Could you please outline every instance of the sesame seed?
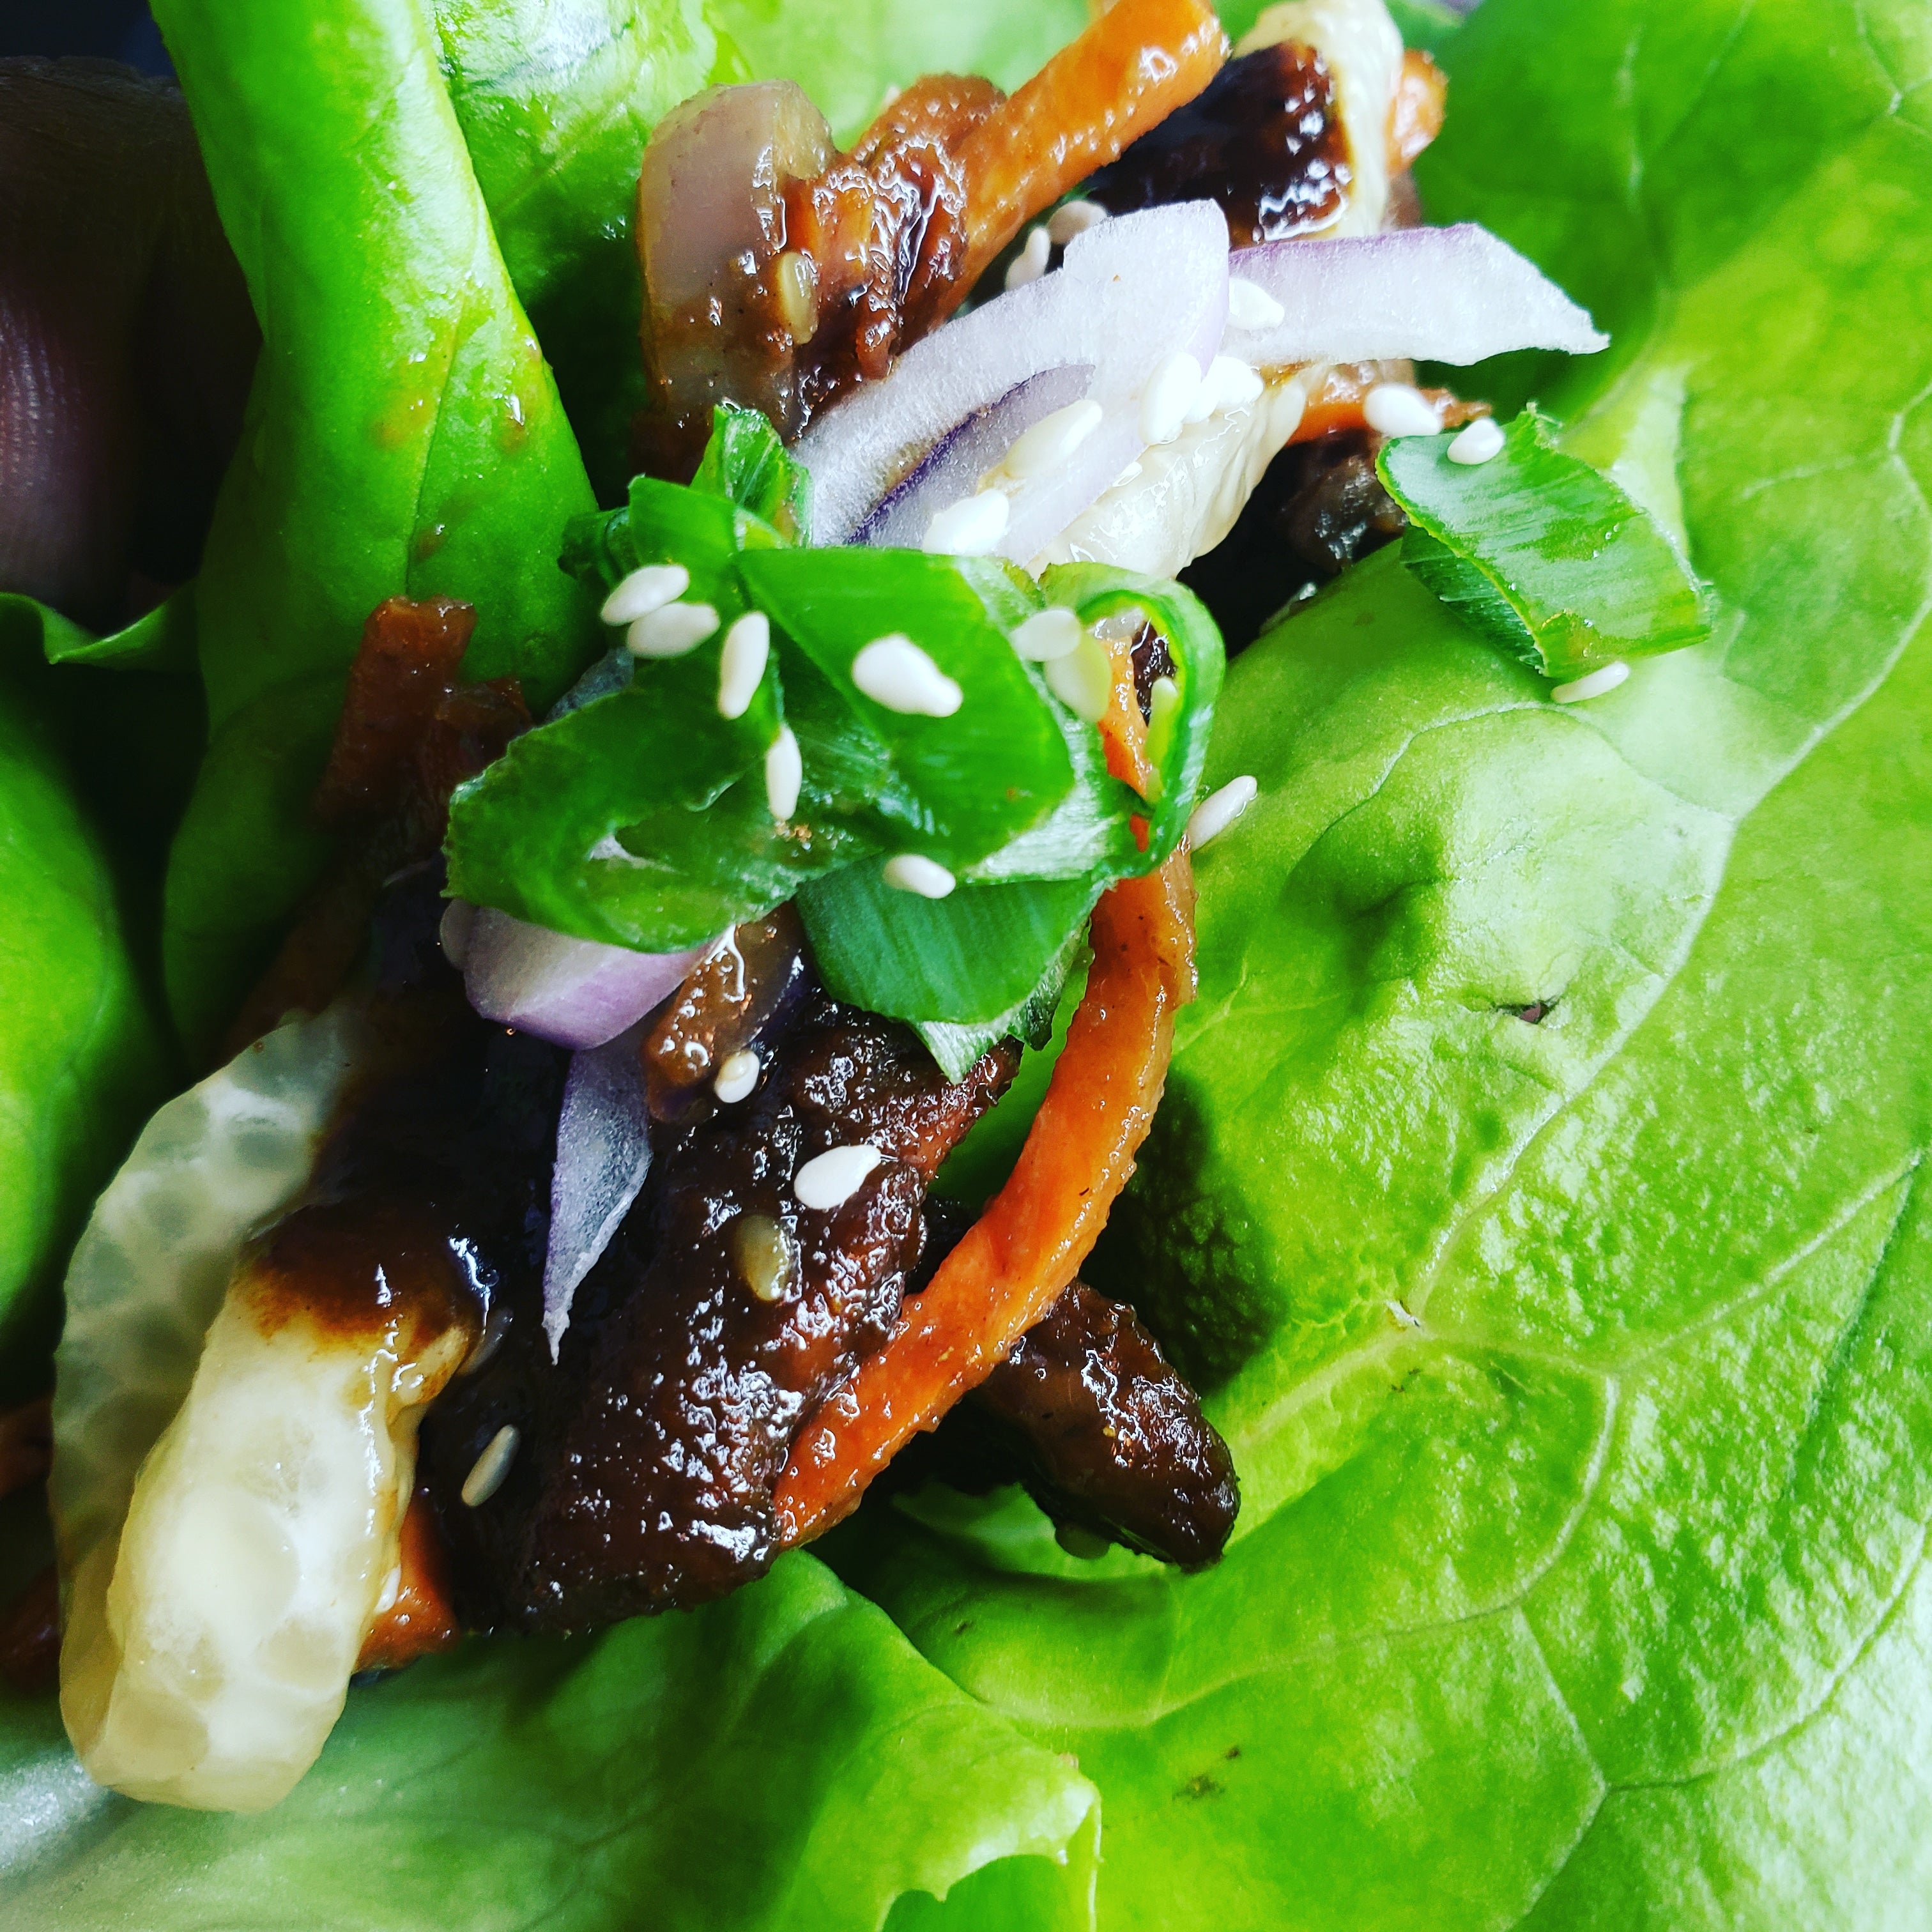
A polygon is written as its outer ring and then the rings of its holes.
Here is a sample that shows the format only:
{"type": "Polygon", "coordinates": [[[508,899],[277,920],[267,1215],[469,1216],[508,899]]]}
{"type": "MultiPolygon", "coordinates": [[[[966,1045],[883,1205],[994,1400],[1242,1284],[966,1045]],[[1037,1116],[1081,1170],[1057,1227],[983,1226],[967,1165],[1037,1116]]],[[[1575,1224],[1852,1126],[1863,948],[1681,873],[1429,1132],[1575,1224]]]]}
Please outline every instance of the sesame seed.
{"type": "Polygon", "coordinates": [[[684,656],[716,632],[720,620],[717,610],[708,603],[674,602],[640,616],[631,624],[626,638],[626,648],[636,657],[662,659],[684,656]]]}
{"type": "Polygon", "coordinates": [[[998,490],[985,490],[955,502],[935,514],[929,522],[921,547],[928,553],[958,556],[982,555],[992,551],[1005,534],[1010,519],[1010,500],[998,490]]]}
{"type": "Polygon", "coordinates": [[[401,1565],[400,1562],[392,1568],[386,1575],[374,1606],[374,1614],[379,1617],[385,1614],[393,1606],[399,1596],[401,1578],[401,1565]]]}
{"type": "Polygon", "coordinates": [[[827,1211],[844,1204],[858,1190],[884,1157],[879,1150],[868,1144],[860,1144],[835,1147],[802,1165],[794,1178],[794,1192],[801,1204],[810,1209],[827,1211]]]}
{"type": "Polygon", "coordinates": [[[862,647],[853,660],[850,676],[861,692],[887,709],[902,715],[950,717],[958,710],[963,699],[960,686],[942,672],[928,654],[904,634],[894,633],[875,640],[862,647]]]}
{"type": "Polygon", "coordinates": [[[1391,1298],[1385,1300],[1385,1306],[1390,1315],[1398,1323],[1406,1328],[1418,1329],[1422,1326],[1421,1319],[1408,1310],[1400,1300],[1391,1298]]]}
{"type": "Polygon", "coordinates": [[[1228,289],[1228,321],[1237,328],[1251,332],[1276,327],[1286,319],[1284,307],[1258,284],[1244,277],[1230,277],[1228,289]]]}
{"type": "Polygon", "coordinates": [[[1064,248],[1072,240],[1108,219],[1108,211],[1090,200],[1076,199],[1066,202],[1054,212],[1046,226],[1052,244],[1064,248]]]}
{"type": "Polygon", "coordinates": [[[741,1276],[754,1298],[767,1304],[782,1299],[796,1273],[797,1262],[796,1244],[784,1226],[773,1217],[757,1212],[739,1215],[730,1224],[728,1239],[741,1276]]]}
{"type": "Polygon", "coordinates": [[[1260,395],[1264,386],[1257,370],[1238,358],[1218,355],[1213,359],[1186,416],[1189,423],[1202,421],[1218,411],[1231,411],[1247,406],[1260,395]]]}
{"type": "Polygon", "coordinates": [[[1028,478],[1061,466],[1101,424],[1103,412],[1099,403],[1084,398],[1049,414],[1023,433],[1008,449],[999,466],[1016,478],[1028,478]]]}
{"type": "Polygon", "coordinates": [[[1440,432],[1441,424],[1436,407],[1413,386],[1397,382],[1377,384],[1369,390],[1363,404],[1364,417],[1371,428],[1387,436],[1434,435],[1440,432]]]}
{"type": "Polygon", "coordinates": [[[478,1456],[462,1484],[460,1493],[464,1504],[472,1508],[480,1508],[498,1492],[508,1475],[520,1442],[520,1432],[514,1425],[506,1424],[497,1431],[478,1456]]]}
{"type": "Polygon", "coordinates": [[[793,249],[781,253],[774,266],[774,285],[781,314],[795,345],[809,342],[819,325],[817,266],[810,255],[793,249]]]}
{"type": "Polygon", "coordinates": [[[478,908],[470,902],[453,898],[446,907],[439,925],[439,943],[451,965],[459,972],[464,970],[478,908]]]}
{"type": "Polygon", "coordinates": [[[1136,459],[1127,464],[1114,480],[1112,488],[1119,488],[1132,481],[1142,473],[1142,464],[1136,459]]]}
{"type": "Polygon", "coordinates": [[[952,892],[956,883],[954,874],[944,866],[922,855],[902,853],[886,860],[882,872],[887,886],[929,899],[941,899],[952,892]]]}
{"type": "Polygon", "coordinates": [[[1138,422],[1142,440],[1151,446],[1172,442],[1180,435],[1203,380],[1202,372],[1197,360],[1186,352],[1178,352],[1165,358],[1150,375],[1143,393],[1138,422]]]}
{"type": "Polygon", "coordinates": [[[1075,650],[1046,664],[1044,674],[1049,688],[1078,716],[1088,724],[1097,724],[1108,707],[1113,690],[1113,664],[1110,654],[1096,639],[1084,634],[1075,650]]]}
{"type": "Polygon", "coordinates": [[[745,1049],[731,1054],[723,1061],[712,1084],[716,1096],[724,1104],[733,1104],[746,1097],[756,1088],[761,1070],[761,1061],[755,1050],[745,1049]]]}
{"type": "Polygon", "coordinates": [[[1197,852],[1222,834],[1244,814],[1258,794],[1257,780],[1252,776],[1241,776],[1227,783],[1197,806],[1189,820],[1186,835],[1190,846],[1197,852]]]}
{"type": "Polygon", "coordinates": [[[1473,419],[1450,440],[1445,452],[1450,460],[1462,465],[1474,466],[1488,463],[1504,448],[1504,434],[1493,418],[1485,416],[1473,419]]]}
{"type": "Polygon", "coordinates": [[[740,616],[727,632],[721,654],[718,707],[720,715],[728,720],[741,718],[747,710],[764,674],[770,653],[770,623],[765,614],[753,610],[740,616]]]}
{"type": "Polygon", "coordinates": [[[1008,266],[1004,279],[1004,288],[1011,291],[1038,279],[1046,272],[1052,243],[1047,228],[1036,225],[1029,232],[1021,252],[1008,266]]]}
{"type": "Polygon", "coordinates": [[[1086,634],[1076,613],[1064,607],[1053,606],[1028,616],[1010,635],[1013,648],[1022,658],[1044,664],[1061,658],[1077,647],[1086,634]]]}
{"type": "Polygon", "coordinates": [[[802,758],[796,737],[789,726],[783,727],[766,752],[764,774],[769,808],[774,819],[782,822],[789,820],[796,808],[802,783],[802,758]]]}
{"type": "Polygon", "coordinates": [[[1592,671],[1579,679],[1553,687],[1550,694],[1554,703],[1568,704],[1586,700],[1609,692],[1622,685],[1630,676],[1630,668],[1626,662],[1618,660],[1592,671]]]}
{"type": "Polygon", "coordinates": [[[682,597],[689,585],[689,572],[682,566],[673,564],[646,566],[631,572],[612,590],[601,610],[602,620],[608,626],[626,625],[682,597]]]}

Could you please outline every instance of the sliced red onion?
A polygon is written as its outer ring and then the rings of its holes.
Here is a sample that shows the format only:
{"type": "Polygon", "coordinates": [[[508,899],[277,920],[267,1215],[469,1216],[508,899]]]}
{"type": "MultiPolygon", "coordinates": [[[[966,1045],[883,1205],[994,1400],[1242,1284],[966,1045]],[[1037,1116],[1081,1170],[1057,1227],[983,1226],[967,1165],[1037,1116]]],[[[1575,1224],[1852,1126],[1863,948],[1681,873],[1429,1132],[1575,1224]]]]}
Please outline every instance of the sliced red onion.
{"type": "Polygon", "coordinates": [[[1260,286],[1285,311],[1282,320],[1259,330],[1228,330],[1226,351],[1262,368],[1321,361],[1361,361],[1412,358],[1465,366],[1509,350],[1539,348],[1592,354],[1608,345],[1588,315],[1526,258],[1478,225],[1467,223],[1444,228],[1415,227],[1364,238],[1270,242],[1234,254],[1228,272],[1260,286]]]}
{"type": "Polygon", "coordinates": [[[976,491],[980,477],[994,466],[1026,430],[1055,411],[1086,396],[1094,371],[1084,365],[1045,370],[1025,381],[950,429],[907,477],[887,492],[848,538],[854,543],[881,547],[920,548],[932,518],[939,511],[976,491]]]}
{"type": "Polygon", "coordinates": [[[642,1187],[650,1164],[650,1120],[641,1056],[641,1027],[635,1024],[605,1044],[574,1054],[567,1078],[560,1120],[551,1192],[551,1214],[543,1282],[543,1324],[555,1362],[576,1290],[605,1249],[642,1187]]]}
{"type": "Polygon", "coordinates": [[[600,1047],[638,1021],[676,988],[705,947],[657,955],[568,938],[488,908],[479,909],[467,935],[464,970],[470,1003],[484,1016],[573,1049],[600,1047]]]}
{"type": "MultiPolygon", "coordinates": [[[[1150,209],[1112,219],[1072,240],[1061,268],[987,302],[908,350],[882,382],[865,386],[812,425],[797,451],[812,478],[815,539],[826,544],[852,541],[895,490],[946,446],[955,432],[1048,371],[1092,368],[1084,394],[1102,406],[1102,420],[1063,460],[1038,476],[1001,481],[1011,508],[999,553],[1024,563],[1099,496],[1144,446],[1138,424],[1140,394],[1157,367],[1184,352],[1206,368],[1220,344],[1226,324],[1228,251],[1225,218],[1211,202],[1196,202],[1150,209]]],[[[959,497],[971,494],[977,476],[965,477],[962,452],[959,497]]],[[[938,495],[921,488],[921,507],[938,495]]]]}

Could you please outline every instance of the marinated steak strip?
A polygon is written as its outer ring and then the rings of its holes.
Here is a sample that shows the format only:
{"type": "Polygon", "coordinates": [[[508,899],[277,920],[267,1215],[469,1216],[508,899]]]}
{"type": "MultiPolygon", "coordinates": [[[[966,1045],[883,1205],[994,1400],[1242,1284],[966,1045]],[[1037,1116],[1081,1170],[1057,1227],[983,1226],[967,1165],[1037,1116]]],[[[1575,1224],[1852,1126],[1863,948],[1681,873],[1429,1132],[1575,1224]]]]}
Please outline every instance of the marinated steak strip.
{"type": "Polygon", "coordinates": [[[1226,1444],[1203,1415],[1198,1398],[1131,1311],[1076,1280],[969,1399],[962,1419],[987,1433],[1019,1461],[1037,1502],[1058,1522],[1076,1523],[1188,1570],[1210,1564],[1220,1557],[1239,1510],[1239,1489],[1226,1444]]]}
{"type": "Polygon", "coordinates": [[[694,1126],[658,1125],[656,1164],[644,1196],[580,1288],[557,1365],[550,1363],[532,1290],[513,1310],[502,1348],[477,1374],[452,1388],[424,1424],[424,1470],[449,1547],[455,1604],[466,1625],[575,1630],[718,1596],[763,1573],[776,1555],[772,1490],[800,1424],[886,1338],[924,1245],[923,1196],[944,1156],[1005,1088],[1018,1056],[1010,1045],[988,1054],[959,1084],[949,1087],[909,1029],[834,1002],[814,988],[787,1030],[764,1041],[758,1088],[694,1126]],[[833,1148],[863,1146],[880,1156],[846,1198],[820,1208],[802,1204],[794,1180],[802,1165],[833,1148]],[[508,1427],[520,1444],[506,1477],[485,1501],[466,1504],[463,1486],[486,1449],[508,1427]]]}
{"type": "Polygon", "coordinates": [[[1237,249],[1293,236],[1331,222],[1340,212],[1354,173],[1332,73],[1321,54],[1307,46],[1283,41],[1230,62],[1197,98],[1170,115],[1087,182],[1082,192],[1114,214],[1202,198],[1216,200],[1228,218],[1232,246],[1237,249]]]}

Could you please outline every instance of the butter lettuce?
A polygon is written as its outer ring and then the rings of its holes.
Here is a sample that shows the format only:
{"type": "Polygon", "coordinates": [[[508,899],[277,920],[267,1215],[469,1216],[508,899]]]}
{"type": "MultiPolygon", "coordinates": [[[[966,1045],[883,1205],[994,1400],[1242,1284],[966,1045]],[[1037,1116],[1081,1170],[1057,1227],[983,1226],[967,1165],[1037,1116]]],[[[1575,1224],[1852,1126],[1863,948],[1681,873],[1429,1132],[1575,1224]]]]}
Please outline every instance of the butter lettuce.
{"type": "Polygon", "coordinates": [[[785,1559],[770,1577],[699,1614],[632,1621],[590,1640],[479,1642],[355,1690],[320,1763],[271,1813],[247,1817],[140,1804],[92,1787],[73,1762],[52,1700],[0,1706],[0,1869],[10,1923],[68,1932],[126,1925],[460,1928],[468,1932],[646,1924],[667,1932],[735,1928],[851,1932],[917,1925],[1050,1932],[1089,1924],[1099,1822],[1094,1787],[1077,1770],[971,1701],[921,1660],[884,1616],[804,1554],[785,1559]]]}
{"type": "Polygon", "coordinates": [[[1916,1922],[1932,1882],[1932,1234],[1922,1166],[1932,1136],[1932,611],[1931,42],[1918,7],[1706,0],[1492,0],[1445,46],[1453,111],[1421,184],[1437,218],[1484,220],[1589,304],[1616,335],[1608,370],[1522,364],[1492,376],[1570,423],[1566,443],[1681,526],[1717,604],[1710,644],[1637,666],[1621,691],[1570,708],[1435,602],[1391,554],[1372,560],[1230,668],[1208,782],[1254,772],[1259,800],[1199,864],[1202,997],[1183,1017],[1168,1095],[1102,1263],[1208,1382],[1244,1483],[1239,1540],[1218,1571],[1187,1580],[1115,1558],[1084,1572],[1014,1510],[873,1526],[848,1568],[962,1686],[1079,1760],[1104,1796],[1103,1926],[1825,1928],[1916,1922]]]}

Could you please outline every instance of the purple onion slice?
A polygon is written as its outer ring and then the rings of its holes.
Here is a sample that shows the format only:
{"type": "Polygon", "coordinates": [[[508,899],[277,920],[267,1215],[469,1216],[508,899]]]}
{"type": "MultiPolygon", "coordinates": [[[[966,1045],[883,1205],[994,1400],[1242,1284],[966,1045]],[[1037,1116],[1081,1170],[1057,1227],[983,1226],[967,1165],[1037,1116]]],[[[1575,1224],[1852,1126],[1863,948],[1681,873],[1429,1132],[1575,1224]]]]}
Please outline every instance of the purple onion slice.
{"type": "Polygon", "coordinates": [[[1317,362],[1420,358],[1465,367],[1504,352],[1532,347],[1592,354],[1608,345],[1587,314],[1523,256],[1478,225],[1467,223],[1444,228],[1415,227],[1360,238],[1270,242],[1234,254],[1228,272],[1259,286],[1284,310],[1281,320],[1257,330],[1228,329],[1226,350],[1259,368],[1274,368],[1317,362]]]}
{"type": "Polygon", "coordinates": [[[464,945],[466,988],[472,1006],[483,1016],[577,1050],[601,1046],[634,1024],[675,989],[705,947],[656,955],[569,938],[488,908],[478,910],[464,945]]]}
{"type": "MultiPolygon", "coordinates": [[[[851,542],[893,493],[944,453],[961,427],[990,414],[1046,373],[1090,368],[1084,396],[1101,405],[1102,421],[1066,459],[1040,476],[1001,481],[1011,511],[998,552],[1024,564],[1106,488],[1145,445],[1139,428],[1140,399],[1150,376],[1170,357],[1184,352],[1204,368],[1220,346],[1226,322],[1228,250],[1225,218],[1211,202],[1195,202],[1150,209],[1112,219],[1070,242],[1061,268],[964,314],[905,352],[883,381],[862,387],[812,424],[797,450],[813,481],[813,530],[819,543],[851,542]]],[[[965,475],[964,452],[956,472],[959,497],[973,494],[979,474],[965,475]]],[[[920,488],[921,507],[938,494],[920,488]]]]}
{"type": "Polygon", "coordinates": [[[641,1190],[650,1168],[649,1111],[640,1053],[641,1028],[634,1025],[604,1045],[574,1054],[568,1074],[560,1121],[551,1193],[551,1214],[543,1282],[543,1322],[555,1361],[576,1290],[604,1251],[641,1190]]]}

